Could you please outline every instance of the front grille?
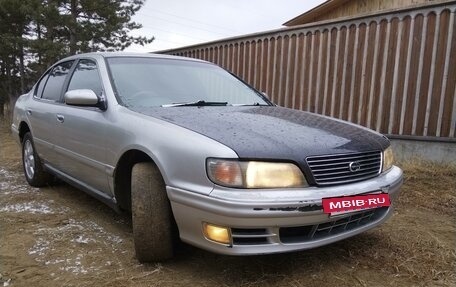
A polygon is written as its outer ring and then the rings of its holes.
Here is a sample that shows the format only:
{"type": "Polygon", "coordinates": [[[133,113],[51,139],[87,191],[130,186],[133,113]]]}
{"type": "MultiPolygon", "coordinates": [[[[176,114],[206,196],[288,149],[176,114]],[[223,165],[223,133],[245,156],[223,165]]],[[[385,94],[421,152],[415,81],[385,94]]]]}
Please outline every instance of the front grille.
{"type": "Polygon", "coordinates": [[[383,207],[381,208],[373,209],[362,212],[356,213],[346,217],[323,223],[316,225],[293,227],[286,227],[280,228],[280,239],[282,243],[297,243],[311,241],[321,239],[351,230],[360,227],[377,220],[384,216],[388,209],[388,207],[383,207]]]}
{"type": "Polygon", "coordinates": [[[268,238],[276,235],[267,231],[269,230],[262,228],[231,228],[232,239],[233,241],[233,245],[260,245],[269,243],[268,238]]]}
{"type": "Polygon", "coordinates": [[[381,169],[381,152],[377,151],[373,152],[357,153],[346,154],[315,156],[307,157],[306,161],[311,170],[314,179],[317,185],[326,185],[350,183],[367,179],[375,176],[379,174],[381,169]]]}
{"type": "Polygon", "coordinates": [[[382,208],[371,209],[354,213],[347,214],[337,218],[329,218],[329,221],[319,224],[288,227],[276,227],[278,226],[263,228],[231,228],[233,244],[235,246],[269,245],[274,244],[290,244],[303,243],[315,241],[347,232],[375,222],[382,219],[388,211],[388,207],[380,207],[382,208]]]}

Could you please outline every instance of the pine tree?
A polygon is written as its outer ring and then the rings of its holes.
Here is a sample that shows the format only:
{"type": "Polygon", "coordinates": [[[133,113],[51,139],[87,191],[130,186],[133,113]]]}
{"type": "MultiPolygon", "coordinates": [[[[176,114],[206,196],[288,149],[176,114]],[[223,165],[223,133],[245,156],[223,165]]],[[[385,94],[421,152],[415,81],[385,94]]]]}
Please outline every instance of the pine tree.
{"type": "Polygon", "coordinates": [[[131,17],[141,8],[145,1],[143,0],[68,0],[62,2],[61,6],[64,10],[64,15],[62,15],[64,25],[62,32],[65,38],[69,40],[69,51],[71,55],[77,52],[100,51],[111,51],[122,50],[134,43],[143,45],[152,42],[153,38],[129,36],[129,32],[142,27],[140,24],[131,21],[131,17]]]}
{"type": "Polygon", "coordinates": [[[27,40],[23,37],[27,35],[29,19],[27,15],[27,1],[7,0],[0,0],[0,87],[0,116],[3,117],[4,105],[12,95],[22,92],[25,88],[25,74],[24,51],[27,40]]]}
{"type": "Polygon", "coordinates": [[[0,0],[0,115],[2,115],[4,103],[8,101],[9,97],[13,98],[26,91],[33,84],[46,68],[57,60],[66,56],[78,53],[96,51],[122,51],[133,43],[142,45],[150,43],[155,39],[151,37],[139,37],[130,35],[130,31],[141,28],[141,24],[136,23],[130,19],[144,4],[146,0],[0,0]]]}

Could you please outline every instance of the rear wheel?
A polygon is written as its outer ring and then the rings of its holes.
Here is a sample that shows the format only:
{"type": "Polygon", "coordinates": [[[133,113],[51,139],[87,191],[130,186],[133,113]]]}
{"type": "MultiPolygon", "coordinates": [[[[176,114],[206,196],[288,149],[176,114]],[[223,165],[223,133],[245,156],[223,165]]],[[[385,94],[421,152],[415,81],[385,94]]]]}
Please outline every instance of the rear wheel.
{"type": "Polygon", "coordinates": [[[22,160],[24,172],[27,181],[31,186],[36,187],[42,187],[46,185],[51,181],[52,177],[50,174],[44,171],[41,161],[35,149],[33,139],[30,132],[28,132],[23,136],[22,147],[22,160]]]}
{"type": "Polygon", "coordinates": [[[156,165],[150,162],[136,163],[132,169],[131,188],[131,202],[133,233],[135,246],[136,256],[140,262],[162,261],[173,257],[173,219],[164,181],[156,165]]]}

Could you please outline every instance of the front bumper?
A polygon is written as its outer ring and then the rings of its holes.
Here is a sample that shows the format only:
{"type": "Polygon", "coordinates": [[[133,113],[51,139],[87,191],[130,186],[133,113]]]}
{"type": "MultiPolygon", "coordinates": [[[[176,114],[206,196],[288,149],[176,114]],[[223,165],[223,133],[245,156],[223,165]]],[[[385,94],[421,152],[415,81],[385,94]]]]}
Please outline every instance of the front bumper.
{"type": "Polygon", "coordinates": [[[393,204],[399,193],[402,182],[402,170],[394,166],[390,171],[372,179],[356,183],[322,188],[311,187],[311,188],[283,190],[241,190],[215,189],[209,196],[167,186],[167,191],[181,238],[185,242],[216,253],[235,255],[263,254],[293,251],[313,248],[335,242],[355,235],[370,229],[386,221],[393,212],[393,204]],[[392,204],[390,207],[373,209],[331,217],[327,214],[323,213],[321,201],[322,197],[334,197],[379,192],[389,193],[392,204]],[[202,222],[207,222],[216,225],[230,227],[233,242],[228,246],[213,242],[205,238],[202,231],[202,222]]]}

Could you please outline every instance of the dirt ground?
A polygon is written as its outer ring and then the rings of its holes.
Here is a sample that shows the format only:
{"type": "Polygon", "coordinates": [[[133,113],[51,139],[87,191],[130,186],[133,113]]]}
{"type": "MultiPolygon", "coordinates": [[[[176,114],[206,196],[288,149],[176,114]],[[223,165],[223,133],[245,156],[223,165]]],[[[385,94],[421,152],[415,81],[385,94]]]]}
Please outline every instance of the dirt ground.
{"type": "Polygon", "coordinates": [[[278,255],[235,257],[212,254],[183,244],[175,258],[166,263],[142,265],[134,258],[131,224],[127,215],[119,215],[101,203],[82,192],[64,184],[38,189],[29,187],[23,176],[20,161],[20,149],[12,139],[8,127],[0,122],[0,286],[210,286],[422,286],[456,286],[456,167],[443,166],[419,162],[401,164],[406,174],[405,184],[394,215],[387,223],[376,229],[350,239],[324,247],[312,250],[278,255]]]}

